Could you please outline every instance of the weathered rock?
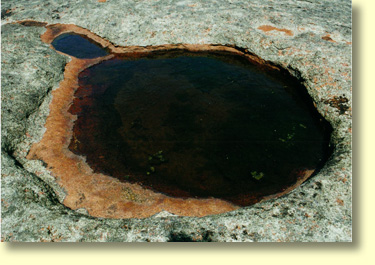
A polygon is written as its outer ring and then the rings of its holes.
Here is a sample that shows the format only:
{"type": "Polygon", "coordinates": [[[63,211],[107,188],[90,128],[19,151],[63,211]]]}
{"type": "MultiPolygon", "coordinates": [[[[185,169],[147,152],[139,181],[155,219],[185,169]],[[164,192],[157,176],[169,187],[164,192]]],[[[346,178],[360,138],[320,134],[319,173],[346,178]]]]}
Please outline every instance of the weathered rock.
{"type": "Polygon", "coordinates": [[[276,1],[168,1],[159,2],[115,1],[97,2],[56,0],[52,1],[2,1],[2,226],[2,241],[274,241],[351,241],[351,186],[352,182],[351,145],[351,1],[276,1]],[[54,178],[40,161],[30,161],[25,158],[32,143],[39,141],[42,137],[51,99],[51,90],[56,89],[63,77],[64,66],[69,58],[56,53],[40,40],[40,35],[46,30],[40,25],[31,25],[10,24],[20,20],[33,20],[41,22],[75,24],[109,40],[116,45],[152,45],[182,43],[206,43],[232,45],[246,49],[260,57],[284,68],[303,82],[321,114],[330,122],[333,128],[332,142],[334,152],[330,160],[318,174],[284,197],[257,204],[224,214],[199,218],[174,216],[164,212],[145,219],[106,219],[87,216],[84,210],[72,211],[61,204],[65,196],[64,191],[55,183],[54,178]]]}

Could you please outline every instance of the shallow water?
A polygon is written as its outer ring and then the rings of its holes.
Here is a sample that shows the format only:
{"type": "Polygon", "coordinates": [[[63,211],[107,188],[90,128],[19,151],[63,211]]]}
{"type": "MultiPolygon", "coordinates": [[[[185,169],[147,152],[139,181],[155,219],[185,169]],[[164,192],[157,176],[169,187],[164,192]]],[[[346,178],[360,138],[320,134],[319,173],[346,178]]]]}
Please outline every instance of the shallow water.
{"type": "Polygon", "coordinates": [[[104,56],[108,54],[106,50],[105,50],[97,44],[81,35],[72,33],[64,33],[59,36],[52,41],[52,46],[57,50],[72,56],[82,59],[86,59],[99,57],[104,56]]]}
{"type": "Polygon", "coordinates": [[[213,197],[225,199],[239,205],[250,205],[263,196],[279,192],[292,185],[303,170],[319,168],[328,157],[329,130],[324,125],[305,95],[299,94],[306,89],[285,75],[272,75],[261,71],[241,57],[220,53],[215,54],[178,52],[170,56],[156,55],[136,60],[117,58],[106,61],[87,69],[80,74],[79,86],[70,112],[79,116],[74,126],[74,135],[69,147],[74,153],[86,156],[88,164],[97,172],[106,173],[122,180],[132,182],[175,197],[213,197]]]}

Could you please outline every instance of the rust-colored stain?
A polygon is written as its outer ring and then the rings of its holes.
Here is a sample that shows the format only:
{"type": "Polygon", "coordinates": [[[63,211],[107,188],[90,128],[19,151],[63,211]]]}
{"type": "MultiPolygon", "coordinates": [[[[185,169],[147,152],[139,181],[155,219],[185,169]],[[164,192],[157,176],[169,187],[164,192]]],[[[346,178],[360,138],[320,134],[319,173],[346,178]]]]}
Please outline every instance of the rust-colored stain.
{"type": "Polygon", "coordinates": [[[44,27],[48,24],[44,22],[40,22],[32,20],[24,20],[19,22],[18,23],[24,26],[29,26],[44,27]]]}
{"type": "MultiPolygon", "coordinates": [[[[140,57],[145,54],[155,51],[165,51],[173,49],[182,49],[190,51],[227,51],[247,57],[251,62],[264,65],[269,68],[275,68],[275,66],[269,65],[257,56],[240,51],[232,47],[212,45],[200,45],[184,44],[143,47],[136,46],[124,47],[119,47],[87,30],[74,25],[56,24],[46,26],[47,30],[41,37],[42,41],[49,44],[60,34],[71,32],[84,35],[109,50],[111,54],[106,56],[92,59],[79,59],[72,56],[72,60],[65,66],[64,79],[60,83],[59,88],[52,92],[53,97],[50,106],[50,112],[45,125],[46,130],[41,141],[33,145],[26,159],[38,159],[43,161],[47,164],[47,168],[55,178],[57,183],[67,192],[63,204],[72,209],[85,208],[91,216],[111,218],[143,218],[151,216],[164,210],[180,216],[202,216],[218,214],[238,209],[238,206],[223,200],[212,198],[202,199],[190,198],[186,199],[170,197],[144,188],[140,185],[122,182],[110,176],[98,173],[94,173],[83,157],[73,154],[68,147],[73,137],[72,132],[76,116],[69,113],[68,110],[73,101],[75,92],[78,87],[78,76],[86,68],[112,58],[117,54],[132,57],[140,57]]],[[[264,200],[281,196],[289,192],[311,176],[313,169],[299,172],[299,178],[293,186],[277,194],[262,198],[264,200]]]]}
{"type": "Polygon", "coordinates": [[[106,2],[106,0],[98,0],[98,2],[102,3],[106,2]]]}
{"type": "Polygon", "coordinates": [[[325,104],[329,104],[330,106],[338,109],[340,115],[344,114],[350,107],[347,103],[349,102],[349,100],[343,96],[335,96],[332,98],[328,99],[324,101],[325,104]]]}
{"type": "Polygon", "coordinates": [[[285,34],[289,36],[293,36],[294,35],[292,31],[287,29],[282,29],[278,28],[268,25],[261,25],[263,26],[259,26],[258,29],[263,31],[267,33],[268,33],[275,30],[280,32],[284,32],[285,34]]]}
{"type": "Polygon", "coordinates": [[[338,198],[337,197],[336,202],[341,206],[343,206],[344,205],[344,201],[342,199],[338,198]]]}
{"type": "Polygon", "coordinates": [[[323,35],[322,39],[327,41],[335,43],[337,41],[335,41],[331,38],[330,34],[328,34],[324,36],[323,35]]]}

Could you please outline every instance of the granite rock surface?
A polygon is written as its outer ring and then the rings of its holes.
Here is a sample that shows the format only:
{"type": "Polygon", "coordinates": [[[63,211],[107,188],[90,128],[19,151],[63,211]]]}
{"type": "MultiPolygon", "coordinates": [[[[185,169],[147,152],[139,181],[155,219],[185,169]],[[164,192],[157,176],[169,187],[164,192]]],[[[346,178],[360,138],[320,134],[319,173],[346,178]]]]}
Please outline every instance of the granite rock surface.
{"type": "Polygon", "coordinates": [[[351,37],[351,1],[327,0],[304,1],[300,0],[208,1],[134,1],[108,0],[104,2],[95,0],[63,1],[6,1],[2,2],[2,73],[1,79],[2,115],[2,165],[1,169],[2,241],[202,241],[314,241],[352,241],[352,170],[351,131],[352,126],[351,37]],[[303,83],[319,111],[332,126],[333,130],[331,143],[334,149],[332,157],[318,174],[290,193],[282,197],[223,214],[199,218],[175,216],[165,211],[146,219],[107,219],[88,216],[84,209],[73,211],[62,204],[65,195],[63,189],[57,185],[41,161],[25,159],[32,144],[40,140],[45,130],[43,126],[48,115],[52,89],[57,89],[63,77],[64,68],[69,58],[57,53],[40,40],[40,35],[45,31],[44,27],[26,26],[13,22],[31,20],[52,24],[57,23],[74,24],[87,29],[117,45],[150,45],[188,43],[231,45],[248,50],[262,58],[286,69],[303,83]]]}

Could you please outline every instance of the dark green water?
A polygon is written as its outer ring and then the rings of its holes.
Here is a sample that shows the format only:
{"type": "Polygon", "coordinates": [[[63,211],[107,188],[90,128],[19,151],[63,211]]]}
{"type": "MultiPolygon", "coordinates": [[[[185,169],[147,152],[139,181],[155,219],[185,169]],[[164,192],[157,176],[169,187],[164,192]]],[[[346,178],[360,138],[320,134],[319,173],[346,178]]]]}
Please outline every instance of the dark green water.
{"type": "Polygon", "coordinates": [[[86,156],[88,164],[97,172],[109,174],[124,181],[133,182],[174,197],[212,197],[221,198],[240,205],[248,205],[257,201],[260,197],[281,191],[294,183],[299,174],[306,169],[316,169],[323,165],[329,154],[329,129],[313,108],[303,87],[286,75],[265,73],[248,63],[244,58],[223,53],[214,54],[177,52],[169,56],[161,55],[135,60],[117,58],[106,61],[87,69],[81,73],[74,103],[70,111],[78,116],[74,126],[74,138],[69,147],[74,153],[86,156]]]}

